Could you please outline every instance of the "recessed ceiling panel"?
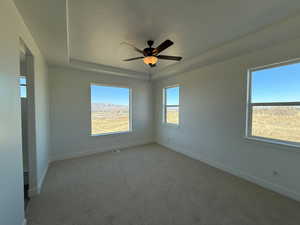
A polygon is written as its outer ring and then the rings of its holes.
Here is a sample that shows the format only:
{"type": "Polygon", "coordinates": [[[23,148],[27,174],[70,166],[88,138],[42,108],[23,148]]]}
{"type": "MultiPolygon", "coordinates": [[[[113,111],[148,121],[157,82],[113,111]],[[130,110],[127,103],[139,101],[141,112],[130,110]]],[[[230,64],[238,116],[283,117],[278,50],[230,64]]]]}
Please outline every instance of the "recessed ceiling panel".
{"type": "MultiPolygon", "coordinates": [[[[154,47],[167,39],[173,40],[175,44],[162,53],[168,55],[182,56],[184,61],[199,55],[210,49],[218,47],[228,41],[237,39],[242,36],[260,29],[267,25],[275,23],[300,11],[300,0],[253,0],[249,1],[233,0],[164,0],[160,1],[130,0],[68,0],[69,10],[69,45],[71,58],[98,64],[144,72],[157,70],[178,62],[160,60],[156,68],[152,70],[140,60],[123,63],[122,59],[140,56],[133,49],[121,42],[128,42],[142,49],[146,47],[146,41],[150,39],[155,41],[154,47]]],[[[44,0],[42,5],[38,0],[15,0],[16,4],[24,17],[25,21],[33,32],[48,60],[55,61],[66,54],[66,15],[61,15],[65,10],[65,2],[52,4],[53,0],[44,0]]]]}
{"type": "MultiPolygon", "coordinates": [[[[146,46],[147,39],[153,39],[156,45],[168,38],[176,43],[164,52],[164,54],[179,55],[185,58],[190,58],[213,47],[256,30],[266,25],[284,18],[297,10],[300,6],[300,1],[289,1],[288,3],[284,0],[253,0],[249,1],[231,0],[222,1],[220,0],[192,0],[188,1],[176,0],[150,1],[142,0],[121,1],[119,0],[69,0],[70,16],[70,24],[71,56],[81,60],[135,70],[142,71],[149,68],[140,60],[128,62],[123,62],[122,59],[139,56],[131,47],[120,43],[128,42],[133,44],[142,49],[146,46]]],[[[172,62],[160,60],[157,67],[163,67],[176,62],[172,62]]]]}

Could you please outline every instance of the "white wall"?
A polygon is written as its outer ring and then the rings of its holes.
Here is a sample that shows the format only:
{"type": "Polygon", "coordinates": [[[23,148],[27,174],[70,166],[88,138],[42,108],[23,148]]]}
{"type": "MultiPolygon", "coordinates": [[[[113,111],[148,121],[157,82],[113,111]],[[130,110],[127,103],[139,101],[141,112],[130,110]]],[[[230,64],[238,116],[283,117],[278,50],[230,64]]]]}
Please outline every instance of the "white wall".
{"type": "Polygon", "coordinates": [[[48,71],[48,67],[45,62],[43,57],[36,52],[32,52],[34,56],[35,74],[34,84],[35,88],[34,92],[35,108],[35,117],[36,125],[35,123],[36,131],[36,156],[37,180],[37,192],[41,191],[43,181],[47,171],[50,158],[49,158],[51,146],[50,139],[50,95],[49,86],[48,71]]]}
{"type": "Polygon", "coordinates": [[[248,68],[259,66],[281,61],[292,58],[300,57],[300,39],[263,50],[204,67],[169,78],[158,80],[154,82],[156,127],[156,138],[157,142],[174,150],[182,153],[238,175],[296,199],[300,200],[300,149],[252,141],[244,139],[246,100],[246,76],[248,68]],[[162,124],[162,88],[174,84],[179,84],[181,88],[180,105],[180,128],[169,127],[162,124]],[[272,176],[273,170],[279,171],[279,176],[272,176]]]}
{"type": "Polygon", "coordinates": [[[42,170],[47,167],[49,143],[48,138],[49,131],[47,107],[48,101],[48,93],[46,85],[47,75],[47,67],[41,54],[30,33],[19,14],[12,0],[0,0],[0,28],[1,32],[0,39],[0,98],[1,105],[0,110],[0,185],[0,225],[19,225],[23,224],[24,218],[23,188],[23,175],[21,135],[21,107],[18,83],[20,52],[19,54],[20,38],[22,38],[33,54],[35,58],[35,67],[36,75],[35,79],[36,87],[35,95],[36,101],[36,116],[39,121],[37,123],[37,175],[40,176],[42,170]]]}
{"type": "Polygon", "coordinates": [[[151,83],[147,81],[111,75],[107,75],[67,68],[59,67],[50,67],[49,72],[51,91],[51,133],[52,143],[51,160],[58,160],[82,155],[111,150],[115,148],[120,148],[152,142],[153,140],[152,104],[151,93],[151,83]],[[111,84],[132,87],[132,102],[133,132],[126,134],[116,134],[104,136],[90,136],[90,83],[98,83],[111,84]]]}
{"type": "Polygon", "coordinates": [[[21,101],[21,118],[22,126],[21,124],[22,132],[22,143],[23,161],[23,169],[24,171],[28,171],[29,167],[28,166],[29,159],[28,148],[28,129],[27,122],[28,124],[27,113],[28,115],[27,108],[27,98],[22,98],[21,101]]]}

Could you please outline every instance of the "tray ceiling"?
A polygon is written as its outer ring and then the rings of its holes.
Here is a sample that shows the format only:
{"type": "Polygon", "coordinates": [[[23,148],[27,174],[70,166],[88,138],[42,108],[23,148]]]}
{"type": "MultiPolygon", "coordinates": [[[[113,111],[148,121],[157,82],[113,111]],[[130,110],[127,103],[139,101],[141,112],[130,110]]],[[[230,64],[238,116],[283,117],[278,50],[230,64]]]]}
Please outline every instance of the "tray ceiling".
{"type": "Polygon", "coordinates": [[[187,1],[177,0],[169,0],[157,1],[135,0],[126,1],[118,0],[71,0],[67,2],[60,0],[14,0],[26,23],[31,30],[43,53],[50,64],[68,64],[70,58],[84,62],[131,71],[141,72],[141,74],[150,73],[167,67],[176,62],[160,61],[156,69],[151,69],[141,61],[123,62],[122,59],[140,56],[129,47],[121,42],[129,42],[140,48],[146,47],[146,41],[150,39],[154,40],[156,45],[168,38],[176,43],[163,53],[170,55],[179,55],[184,57],[184,61],[194,58],[211,49],[260,29],[270,24],[278,22],[293,14],[297,13],[300,8],[300,0],[253,0],[249,1],[231,0],[224,1],[216,0],[191,0],[187,1]]]}

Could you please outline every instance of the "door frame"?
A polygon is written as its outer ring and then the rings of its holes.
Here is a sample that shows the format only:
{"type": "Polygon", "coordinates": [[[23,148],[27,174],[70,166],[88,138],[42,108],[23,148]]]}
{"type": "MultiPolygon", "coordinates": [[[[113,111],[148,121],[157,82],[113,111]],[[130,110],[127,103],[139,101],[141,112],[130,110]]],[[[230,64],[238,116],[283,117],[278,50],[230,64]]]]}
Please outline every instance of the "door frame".
{"type": "MultiPolygon", "coordinates": [[[[20,43],[21,53],[25,55],[25,66],[24,71],[20,71],[20,73],[24,72],[26,77],[27,83],[27,119],[28,127],[27,125],[28,147],[28,165],[29,187],[29,196],[31,197],[38,194],[37,170],[37,163],[36,140],[36,124],[35,101],[35,76],[34,57],[31,51],[26,45],[22,39],[20,39],[20,43]]],[[[22,75],[24,74],[19,74],[22,75]]]]}

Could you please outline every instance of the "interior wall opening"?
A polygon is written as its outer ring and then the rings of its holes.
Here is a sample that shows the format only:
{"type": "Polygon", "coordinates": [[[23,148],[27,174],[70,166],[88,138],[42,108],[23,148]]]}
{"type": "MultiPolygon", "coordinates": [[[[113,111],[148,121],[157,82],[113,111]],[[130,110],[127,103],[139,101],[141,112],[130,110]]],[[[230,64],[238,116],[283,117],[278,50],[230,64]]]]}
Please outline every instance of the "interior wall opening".
{"type": "Polygon", "coordinates": [[[22,143],[23,169],[24,195],[24,202],[25,210],[27,206],[30,199],[31,193],[35,186],[36,181],[35,152],[35,120],[34,93],[34,66],[33,55],[23,42],[21,40],[20,45],[20,67],[19,82],[21,110],[22,143]]]}

